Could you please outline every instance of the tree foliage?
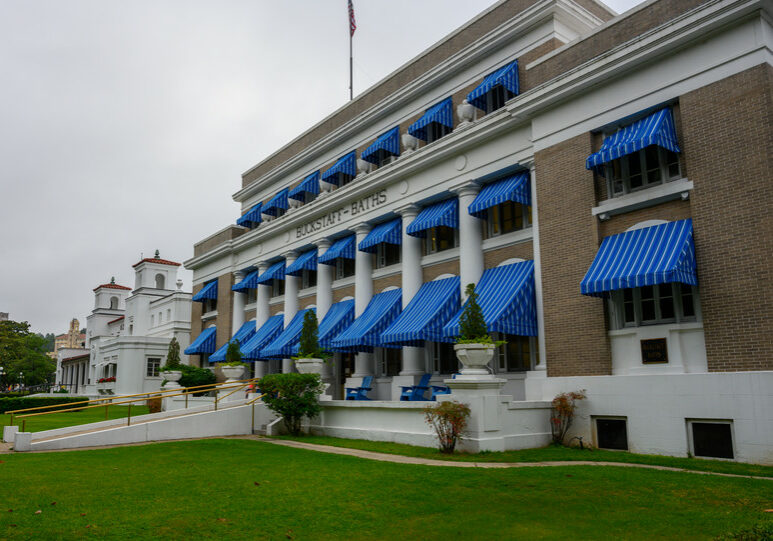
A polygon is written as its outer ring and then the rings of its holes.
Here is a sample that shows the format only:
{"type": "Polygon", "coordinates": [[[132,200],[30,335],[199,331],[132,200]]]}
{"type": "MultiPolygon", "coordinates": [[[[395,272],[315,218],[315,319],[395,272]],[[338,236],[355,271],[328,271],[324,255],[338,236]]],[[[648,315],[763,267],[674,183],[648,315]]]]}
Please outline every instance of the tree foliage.
{"type": "Polygon", "coordinates": [[[467,420],[470,414],[470,409],[468,405],[452,401],[444,401],[433,405],[429,405],[424,407],[425,420],[434,430],[438,439],[439,444],[439,448],[442,453],[453,453],[458,440],[461,439],[467,424],[467,420]]]}
{"type": "Polygon", "coordinates": [[[296,359],[321,358],[325,359],[328,355],[320,349],[318,337],[318,324],[315,312],[309,309],[305,314],[302,328],[300,336],[299,351],[296,359]]]}
{"type": "Polygon", "coordinates": [[[477,301],[478,296],[475,290],[475,285],[471,283],[466,286],[467,301],[464,306],[460,319],[460,335],[457,340],[458,343],[492,343],[492,340],[488,333],[486,325],[481,308],[477,301]]]}
{"type": "Polygon", "coordinates": [[[318,397],[323,391],[323,386],[318,374],[281,373],[266,375],[258,383],[261,393],[265,394],[263,401],[273,412],[282,417],[286,428],[293,435],[300,435],[302,417],[312,418],[320,412],[318,397]]]}
{"type": "Polygon", "coordinates": [[[47,382],[56,370],[56,362],[46,355],[47,345],[47,339],[30,331],[28,322],[0,321],[0,364],[3,368],[3,383],[14,384],[22,382],[19,374],[23,373],[23,383],[27,386],[42,384],[47,382]]]}
{"type": "Polygon", "coordinates": [[[179,371],[182,365],[180,357],[180,346],[178,341],[173,337],[169,345],[165,364],[162,371],[179,371]]]}
{"type": "Polygon", "coordinates": [[[241,362],[242,358],[242,354],[240,350],[240,346],[238,340],[231,340],[228,345],[225,356],[225,366],[238,366],[244,364],[241,362]]]}
{"type": "Polygon", "coordinates": [[[579,391],[562,393],[556,396],[552,401],[551,416],[551,427],[553,442],[557,444],[563,444],[566,435],[572,423],[577,406],[575,401],[586,399],[585,389],[579,391]]]}
{"type": "Polygon", "coordinates": [[[181,364],[178,368],[178,370],[182,371],[182,376],[178,383],[183,387],[193,387],[212,384],[216,383],[216,375],[210,370],[203,368],[181,364]]]}

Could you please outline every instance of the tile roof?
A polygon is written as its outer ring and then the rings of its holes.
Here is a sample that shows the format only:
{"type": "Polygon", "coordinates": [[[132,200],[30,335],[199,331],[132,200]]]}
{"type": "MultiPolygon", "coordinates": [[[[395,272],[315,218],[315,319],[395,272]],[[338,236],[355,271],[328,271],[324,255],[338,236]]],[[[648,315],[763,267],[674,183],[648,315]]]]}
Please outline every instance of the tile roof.
{"type": "Polygon", "coordinates": [[[62,359],[62,362],[80,359],[83,358],[88,358],[90,354],[88,352],[83,354],[71,357],[65,358],[62,359]]]}
{"type": "Polygon", "coordinates": [[[92,290],[95,291],[98,289],[103,288],[115,289],[126,290],[131,290],[132,288],[112,283],[108,283],[110,284],[102,284],[92,290]]]}
{"type": "Polygon", "coordinates": [[[133,268],[141,264],[146,262],[151,263],[161,264],[175,266],[180,266],[182,263],[175,262],[168,260],[157,258],[145,258],[133,265],[133,268]]]}

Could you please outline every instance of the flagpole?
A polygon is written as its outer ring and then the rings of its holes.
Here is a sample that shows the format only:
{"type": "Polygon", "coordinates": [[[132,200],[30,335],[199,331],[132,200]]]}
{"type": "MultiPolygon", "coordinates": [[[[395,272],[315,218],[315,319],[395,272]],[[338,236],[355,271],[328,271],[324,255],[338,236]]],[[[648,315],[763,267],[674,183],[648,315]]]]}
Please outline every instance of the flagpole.
{"type": "Polygon", "coordinates": [[[353,34],[350,30],[350,56],[349,60],[350,74],[350,83],[349,87],[350,91],[350,101],[354,100],[353,99],[353,57],[352,48],[353,34]]]}

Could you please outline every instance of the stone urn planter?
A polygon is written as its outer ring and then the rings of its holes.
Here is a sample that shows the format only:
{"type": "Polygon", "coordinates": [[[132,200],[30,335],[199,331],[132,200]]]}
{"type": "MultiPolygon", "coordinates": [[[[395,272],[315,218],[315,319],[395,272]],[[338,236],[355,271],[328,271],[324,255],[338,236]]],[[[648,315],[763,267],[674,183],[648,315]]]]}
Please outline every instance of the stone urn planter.
{"type": "Polygon", "coordinates": [[[295,359],[295,365],[299,373],[304,374],[310,374],[314,373],[321,374],[325,364],[323,359],[319,358],[305,358],[303,359],[295,359]]]}
{"type": "Polygon", "coordinates": [[[161,375],[166,381],[164,388],[169,389],[180,388],[179,381],[182,376],[182,372],[175,370],[173,371],[167,371],[161,372],[161,375]]]}
{"type": "Polygon", "coordinates": [[[495,348],[495,344],[477,343],[466,343],[464,344],[455,344],[454,347],[457,357],[464,367],[461,371],[461,375],[485,375],[489,376],[490,372],[487,367],[493,357],[495,348]]]}
{"type": "Polygon", "coordinates": [[[221,366],[221,370],[226,379],[225,383],[231,383],[239,380],[243,376],[244,370],[244,366],[221,366]]]}

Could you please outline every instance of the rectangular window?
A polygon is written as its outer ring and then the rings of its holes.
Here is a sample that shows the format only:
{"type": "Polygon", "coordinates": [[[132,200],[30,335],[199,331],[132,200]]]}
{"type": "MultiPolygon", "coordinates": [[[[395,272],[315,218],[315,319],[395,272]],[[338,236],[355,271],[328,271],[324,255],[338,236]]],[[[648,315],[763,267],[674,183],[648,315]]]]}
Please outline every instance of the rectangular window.
{"type": "Polygon", "coordinates": [[[651,145],[642,150],[607,163],[605,167],[609,196],[615,197],[681,178],[681,173],[678,155],[670,151],[655,145],[651,145]]]}
{"type": "Polygon", "coordinates": [[[313,270],[303,269],[301,277],[301,288],[304,289],[314,287],[317,285],[317,271],[313,270]]]}
{"type": "Polygon", "coordinates": [[[342,187],[350,183],[354,180],[355,177],[351,175],[340,172],[338,174],[338,187],[342,187]]]}
{"type": "Polygon", "coordinates": [[[628,450],[627,429],[627,421],[623,418],[595,418],[596,424],[597,446],[602,449],[623,450],[628,450]]]}
{"type": "Polygon", "coordinates": [[[456,354],[451,343],[437,342],[427,342],[428,346],[428,351],[430,359],[430,366],[429,371],[439,374],[446,375],[457,373],[459,369],[459,363],[457,359],[456,354]]]}
{"type": "Polygon", "coordinates": [[[509,201],[489,208],[486,214],[486,227],[484,230],[486,238],[490,238],[511,232],[524,229],[531,227],[531,206],[509,201]]]}
{"type": "Polygon", "coordinates": [[[216,310],[217,308],[217,299],[204,299],[203,306],[203,313],[205,314],[216,310]]]}
{"type": "Polygon", "coordinates": [[[271,282],[272,290],[271,296],[276,297],[281,296],[285,294],[285,281],[277,279],[272,279],[272,284],[271,282]]]}
{"type": "Polygon", "coordinates": [[[377,348],[380,371],[380,375],[390,377],[399,375],[402,364],[402,348],[377,348]]]}
{"type": "Polygon", "coordinates": [[[387,243],[381,243],[377,245],[377,250],[375,260],[375,268],[382,268],[401,263],[401,246],[387,243]]]}
{"type": "Polygon", "coordinates": [[[695,456],[700,457],[714,458],[733,459],[734,455],[732,432],[732,425],[730,421],[689,421],[689,427],[692,438],[692,451],[695,456]]]}
{"type": "Polygon", "coordinates": [[[612,292],[610,299],[610,320],[613,329],[650,325],[699,321],[698,312],[698,287],[677,283],[671,283],[635,288],[628,288],[612,292]]]}
{"type": "Polygon", "coordinates": [[[257,302],[257,288],[253,289],[251,288],[247,290],[247,297],[246,304],[252,304],[257,302]]]}
{"type": "Polygon", "coordinates": [[[161,360],[160,358],[147,358],[146,367],[146,377],[159,377],[159,372],[161,360]]]}
{"type": "Polygon", "coordinates": [[[354,276],[355,272],[355,260],[346,258],[336,258],[336,279],[341,279],[349,277],[354,276]]]}
{"type": "Polygon", "coordinates": [[[504,106],[507,101],[515,96],[512,92],[501,85],[497,85],[486,93],[487,112],[492,112],[504,106]]]}
{"type": "Polygon", "coordinates": [[[531,370],[532,360],[532,353],[537,346],[533,337],[521,336],[506,334],[498,334],[497,339],[507,342],[504,345],[497,347],[495,359],[496,364],[495,371],[499,373],[512,372],[522,372],[531,370]]]}
{"type": "Polygon", "coordinates": [[[436,122],[432,122],[426,126],[427,144],[431,143],[443,137],[451,132],[451,128],[436,122]]]}
{"type": "Polygon", "coordinates": [[[454,248],[458,245],[458,234],[457,229],[445,226],[437,226],[429,229],[425,231],[426,235],[422,240],[423,245],[424,255],[440,252],[454,248]]]}

